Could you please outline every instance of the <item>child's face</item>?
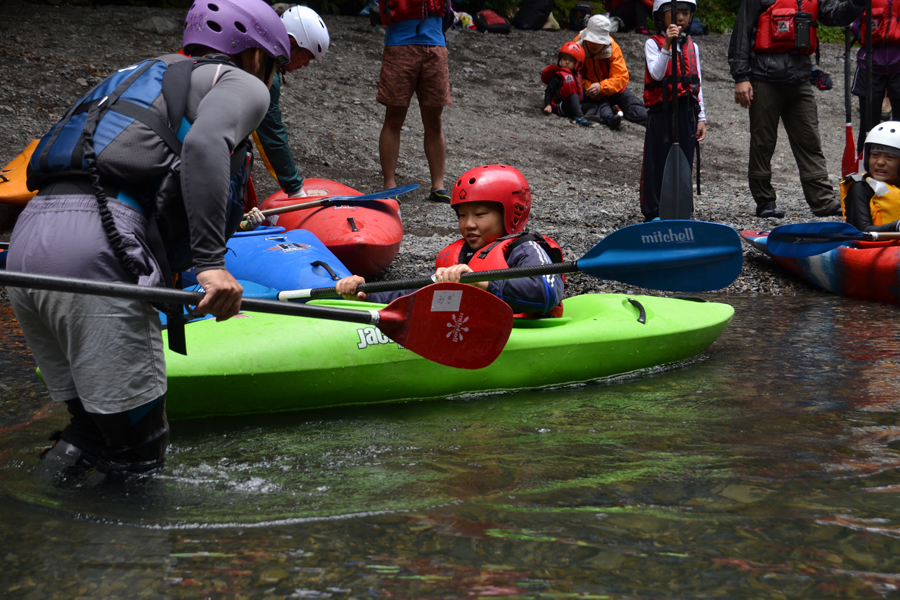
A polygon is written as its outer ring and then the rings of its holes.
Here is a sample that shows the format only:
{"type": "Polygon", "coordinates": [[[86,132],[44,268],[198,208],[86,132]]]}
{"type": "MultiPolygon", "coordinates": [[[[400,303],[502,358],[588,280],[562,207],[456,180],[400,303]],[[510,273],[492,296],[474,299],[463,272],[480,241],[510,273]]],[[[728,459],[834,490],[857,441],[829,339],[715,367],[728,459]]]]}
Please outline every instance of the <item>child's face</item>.
{"type": "Polygon", "coordinates": [[[900,156],[880,151],[871,151],[869,159],[869,170],[874,180],[885,182],[891,182],[896,180],[900,174],[900,156]]]}
{"type": "MultiPolygon", "coordinates": [[[[686,9],[676,9],[676,25],[682,28],[688,27],[691,17],[691,11],[686,9]]],[[[663,15],[664,22],[667,28],[671,23],[671,11],[666,11],[663,15]]]]}
{"type": "Polygon", "coordinates": [[[459,232],[472,250],[479,250],[504,235],[503,216],[502,210],[497,203],[487,202],[471,202],[455,206],[458,217],[459,232]]]}
{"type": "Polygon", "coordinates": [[[577,66],[577,62],[575,58],[570,55],[563,53],[559,54],[559,65],[571,71],[575,70],[577,66]]]}

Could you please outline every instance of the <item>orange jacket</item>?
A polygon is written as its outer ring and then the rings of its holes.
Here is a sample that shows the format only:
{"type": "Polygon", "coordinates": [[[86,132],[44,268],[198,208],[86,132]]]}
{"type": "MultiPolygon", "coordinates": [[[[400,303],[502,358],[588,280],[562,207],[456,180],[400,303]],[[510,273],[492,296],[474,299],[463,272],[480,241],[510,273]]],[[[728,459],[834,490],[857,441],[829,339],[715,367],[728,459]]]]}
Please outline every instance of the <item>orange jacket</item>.
{"type": "MultiPolygon", "coordinates": [[[[586,59],[581,71],[585,91],[594,83],[599,83],[601,87],[601,92],[605,97],[620,93],[627,87],[630,77],[622,52],[618,44],[611,37],[611,56],[607,59],[591,58],[587,48],[584,46],[586,59]]],[[[581,33],[573,40],[580,43],[581,33]]],[[[585,101],[589,101],[591,97],[585,96],[585,101]]]]}

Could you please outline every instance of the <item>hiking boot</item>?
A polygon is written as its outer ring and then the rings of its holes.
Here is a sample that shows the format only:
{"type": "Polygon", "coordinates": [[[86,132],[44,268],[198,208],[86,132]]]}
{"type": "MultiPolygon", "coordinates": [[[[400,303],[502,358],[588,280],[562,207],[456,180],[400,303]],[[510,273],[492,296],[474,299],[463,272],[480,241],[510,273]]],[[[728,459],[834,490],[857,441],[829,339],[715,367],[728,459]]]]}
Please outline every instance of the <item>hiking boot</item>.
{"type": "Polygon", "coordinates": [[[840,202],[834,204],[831,208],[824,212],[815,216],[822,217],[826,217],[839,216],[843,217],[843,213],[842,208],[840,202]]]}
{"type": "Polygon", "coordinates": [[[426,198],[426,200],[439,203],[450,204],[451,200],[451,196],[445,189],[441,189],[437,190],[432,189],[429,194],[426,198]]]}
{"type": "Polygon", "coordinates": [[[776,207],[775,203],[764,206],[762,209],[757,209],[757,216],[761,218],[773,218],[780,219],[784,217],[784,212],[776,207]]]}
{"type": "Polygon", "coordinates": [[[622,111],[618,111],[610,116],[607,122],[607,124],[611,130],[619,130],[623,117],[622,111]]]}

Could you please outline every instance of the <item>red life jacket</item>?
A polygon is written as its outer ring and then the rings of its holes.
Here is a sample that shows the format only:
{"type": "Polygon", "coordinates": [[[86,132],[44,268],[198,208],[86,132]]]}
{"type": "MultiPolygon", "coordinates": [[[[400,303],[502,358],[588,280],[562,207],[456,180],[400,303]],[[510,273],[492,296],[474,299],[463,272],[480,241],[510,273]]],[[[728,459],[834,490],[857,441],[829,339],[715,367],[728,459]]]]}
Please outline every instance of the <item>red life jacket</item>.
{"type": "Polygon", "coordinates": [[[818,0],[776,0],[774,4],[761,13],[758,20],[754,49],[754,53],[775,54],[793,52],[803,55],[815,54],[817,47],[817,31],[818,0]],[[798,24],[803,25],[806,33],[797,33],[798,24]]]}
{"type": "MultiPolygon", "coordinates": [[[[678,97],[682,97],[689,93],[695,101],[699,103],[700,82],[699,65],[692,39],[687,37],[682,46],[682,53],[678,54],[674,47],[670,48],[671,52],[675,53],[667,66],[664,78],[660,81],[652,79],[645,59],[645,75],[643,99],[646,107],[658,104],[663,101],[663,92],[665,88],[667,98],[671,100],[671,87],[670,80],[672,73],[672,65],[677,64],[678,97]]],[[[658,34],[650,37],[661,50],[665,40],[664,36],[658,34]]]]}
{"type": "Polygon", "coordinates": [[[432,16],[444,17],[446,13],[446,0],[378,0],[382,23],[387,26],[411,19],[425,19],[432,16]]]}
{"type": "MultiPolygon", "coordinates": [[[[872,0],[872,19],[873,29],[872,44],[900,45],[900,0],[872,0]]],[[[867,23],[866,13],[864,10],[861,17],[860,30],[861,44],[865,45],[868,32],[866,27],[867,23]]]]}
{"type": "Polygon", "coordinates": [[[541,80],[545,85],[549,83],[553,76],[558,74],[563,80],[562,86],[560,88],[551,100],[551,105],[555,108],[564,99],[574,93],[578,95],[579,101],[583,99],[583,90],[582,79],[580,73],[573,73],[567,69],[560,66],[553,65],[549,65],[542,71],[541,80]]]}
{"type": "MultiPolygon", "coordinates": [[[[514,247],[529,241],[537,241],[548,255],[553,263],[563,262],[563,257],[561,249],[555,241],[539,234],[522,232],[501,237],[478,251],[470,258],[467,264],[475,272],[510,268],[506,260],[514,247]]],[[[466,240],[461,239],[446,247],[438,253],[435,264],[436,268],[445,268],[458,264],[465,249],[466,240]]],[[[515,318],[561,317],[563,313],[563,306],[561,302],[545,315],[540,316],[523,313],[515,314],[515,318]]]]}

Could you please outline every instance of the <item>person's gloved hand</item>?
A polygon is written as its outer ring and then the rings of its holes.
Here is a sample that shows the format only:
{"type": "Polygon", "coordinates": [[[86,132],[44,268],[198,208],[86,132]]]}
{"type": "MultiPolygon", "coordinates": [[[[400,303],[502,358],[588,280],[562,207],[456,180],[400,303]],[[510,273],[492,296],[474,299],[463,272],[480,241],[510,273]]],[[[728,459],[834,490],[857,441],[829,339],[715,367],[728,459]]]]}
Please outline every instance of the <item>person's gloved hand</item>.
{"type": "Polygon", "coordinates": [[[243,220],[240,226],[242,230],[247,231],[253,230],[260,226],[265,217],[261,211],[257,207],[253,207],[247,215],[246,219],[243,220]]]}
{"type": "Polygon", "coordinates": [[[833,88],[833,82],[828,74],[820,69],[814,67],[811,73],[810,79],[810,83],[815,86],[820,90],[826,91],[833,88]]]}

